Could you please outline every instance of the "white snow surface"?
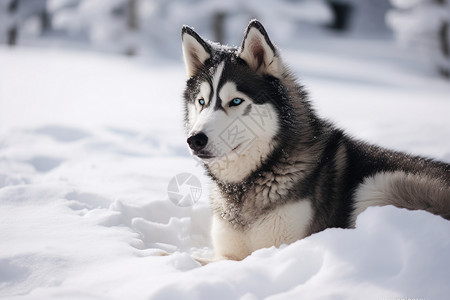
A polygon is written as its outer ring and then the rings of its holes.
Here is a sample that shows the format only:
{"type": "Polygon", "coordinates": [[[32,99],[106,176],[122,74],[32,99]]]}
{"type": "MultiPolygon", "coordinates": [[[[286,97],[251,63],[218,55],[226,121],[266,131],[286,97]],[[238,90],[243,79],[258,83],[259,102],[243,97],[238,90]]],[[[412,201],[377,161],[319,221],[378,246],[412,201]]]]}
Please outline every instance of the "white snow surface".
{"type": "MultiPolygon", "coordinates": [[[[447,299],[450,292],[450,222],[432,214],[389,207],[367,209],[358,219],[356,229],[329,229],[289,245],[257,251],[241,262],[223,261],[201,267],[191,256],[212,256],[209,236],[210,216],[207,180],[200,165],[188,154],[183,128],[182,92],[186,78],[182,63],[165,64],[84,53],[26,48],[0,49],[0,298],[11,299],[399,299],[447,299]],[[197,204],[185,208],[176,206],[168,199],[167,186],[172,177],[183,172],[192,173],[202,181],[202,196],[197,204]],[[161,250],[172,254],[160,257],[161,250]]],[[[416,69],[415,57],[383,41],[347,41],[329,40],[325,43],[305,44],[298,50],[283,50],[286,60],[305,84],[320,115],[329,118],[352,135],[384,146],[450,162],[450,85],[416,69]]]]}

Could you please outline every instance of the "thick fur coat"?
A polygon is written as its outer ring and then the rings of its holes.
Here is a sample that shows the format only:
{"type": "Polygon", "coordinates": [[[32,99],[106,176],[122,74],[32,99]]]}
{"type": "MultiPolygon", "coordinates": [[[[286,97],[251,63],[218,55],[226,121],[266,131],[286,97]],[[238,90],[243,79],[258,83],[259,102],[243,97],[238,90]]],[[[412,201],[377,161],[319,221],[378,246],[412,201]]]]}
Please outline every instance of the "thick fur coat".
{"type": "Polygon", "coordinates": [[[256,19],[248,25],[241,47],[226,47],[204,40],[188,26],[182,29],[183,50],[188,76],[185,92],[185,120],[189,146],[192,153],[201,159],[208,174],[212,178],[211,201],[213,212],[212,236],[217,259],[243,259],[257,249],[289,243],[331,227],[348,228],[354,226],[356,216],[369,206],[391,205],[411,209],[422,209],[441,216],[450,220],[450,165],[432,160],[392,151],[355,140],[316,115],[309,102],[307,94],[283,62],[278,49],[272,43],[262,25],[256,19]]]}

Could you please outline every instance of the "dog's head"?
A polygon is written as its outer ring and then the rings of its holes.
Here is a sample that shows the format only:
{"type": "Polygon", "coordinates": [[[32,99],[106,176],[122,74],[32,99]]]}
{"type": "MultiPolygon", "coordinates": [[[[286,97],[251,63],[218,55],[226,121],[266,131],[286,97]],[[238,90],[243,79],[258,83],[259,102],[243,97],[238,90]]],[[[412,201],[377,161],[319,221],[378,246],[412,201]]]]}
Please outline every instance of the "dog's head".
{"type": "Polygon", "coordinates": [[[258,21],[254,20],[248,25],[241,47],[232,48],[216,44],[203,39],[191,28],[186,26],[182,30],[182,42],[184,58],[188,76],[185,92],[185,121],[188,138],[187,142],[193,155],[202,160],[211,174],[221,181],[233,183],[241,181],[264,162],[276,146],[276,136],[279,130],[279,122],[277,100],[284,95],[285,91],[281,91],[279,81],[283,73],[283,66],[276,47],[271,42],[264,28],[258,21]]]}

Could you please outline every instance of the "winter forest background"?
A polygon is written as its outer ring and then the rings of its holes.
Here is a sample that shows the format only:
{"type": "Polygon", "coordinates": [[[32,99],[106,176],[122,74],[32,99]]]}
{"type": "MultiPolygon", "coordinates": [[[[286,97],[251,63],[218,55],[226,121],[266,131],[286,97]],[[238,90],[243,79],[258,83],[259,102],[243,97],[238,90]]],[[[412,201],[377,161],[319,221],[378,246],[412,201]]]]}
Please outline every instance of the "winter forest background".
{"type": "Polygon", "coordinates": [[[0,0],[0,299],[56,299],[239,299],[246,300],[269,299],[390,299],[448,300],[450,293],[450,221],[423,211],[409,211],[388,206],[369,208],[358,217],[355,229],[330,228],[289,245],[258,250],[241,262],[221,261],[201,267],[191,256],[212,257],[208,179],[201,164],[189,154],[183,124],[184,115],[182,97],[186,77],[181,48],[181,26],[191,25],[203,38],[239,46],[249,20],[256,17],[263,23],[272,41],[280,48],[283,59],[304,86],[318,115],[329,120],[355,138],[385,147],[450,163],[450,0],[51,0],[0,0]],[[193,200],[193,189],[198,201],[174,201],[173,195],[193,200]],[[196,176],[196,184],[175,184],[196,176]]]}
{"type": "Polygon", "coordinates": [[[277,28],[272,32],[273,38],[282,48],[293,43],[297,37],[313,37],[317,35],[349,35],[362,38],[373,37],[393,37],[404,46],[420,52],[443,77],[449,77],[450,63],[450,1],[442,0],[282,0],[219,1],[215,0],[110,0],[0,0],[0,43],[11,45],[30,45],[72,47],[119,53],[128,55],[155,56],[173,59],[180,59],[179,32],[182,25],[187,24],[194,27],[205,36],[215,41],[238,45],[240,36],[236,33],[241,32],[250,19],[258,18],[269,28],[277,28]]]}

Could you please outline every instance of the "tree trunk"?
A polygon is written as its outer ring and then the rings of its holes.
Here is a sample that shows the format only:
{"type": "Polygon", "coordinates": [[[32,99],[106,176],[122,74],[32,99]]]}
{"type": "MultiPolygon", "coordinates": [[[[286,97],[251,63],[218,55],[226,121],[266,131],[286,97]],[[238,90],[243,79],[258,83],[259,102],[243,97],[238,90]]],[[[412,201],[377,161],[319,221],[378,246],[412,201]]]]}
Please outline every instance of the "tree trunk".
{"type": "Polygon", "coordinates": [[[42,29],[43,32],[48,31],[51,29],[51,19],[47,10],[43,10],[40,14],[40,18],[42,29]]]}
{"type": "MultiPolygon", "coordinates": [[[[7,37],[7,41],[8,45],[13,46],[17,44],[18,30],[18,24],[16,23],[8,30],[7,37]]],[[[20,0],[12,0],[9,4],[7,10],[9,15],[13,15],[18,11],[19,1],[20,0]]]]}
{"type": "Polygon", "coordinates": [[[215,39],[215,41],[220,43],[221,44],[225,44],[225,33],[224,26],[226,15],[224,12],[216,12],[213,17],[213,27],[215,39]]]}
{"type": "MultiPolygon", "coordinates": [[[[137,1],[138,0],[128,0],[127,3],[127,27],[131,35],[135,35],[139,28],[138,6],[137,1]]],[[[137,53],[137,47],[134,43],[134,40],[128,47],[125,54],[129,56],[135,56],[137,53]]]]}
{"type": "Polygon", "coordinates": [[[334,19],[332,23],[328,25],[328,28],[338,31],[342,31],[343,32],[347,30],[348,30],[350,23],[352,15],[353,8],[352,4],[334,0],[328,0],[328,3],[333,13],[334,17],[334,19]]]}
{"type": "Polygon", "coordinates": [[[127,23],[129,30],[134,31],[138,30],[139,24],[138,19],[137,4],[137,0],[128,0],[127,15],[127,23]]]}
{"type": "MultiPolygon", "coordinates": [[[[438,35],[440,50],[445,61],[449,62],[448,63],[448,64],[443,63],[443,65],[439,67],[439,71],[442,76],[448,79],[450,78],[450,67],[449,69],[450,61],[450,39],[449,37],[450,33],[449,26],[449,22],[447,21],[443,21],[439,30],[438,35]]],[[[442,5],[442,9],[447,9],[448,7],[446,5],[446,0],[437,0],[438,4],[442,5]]]]}
{"type": "MultiPolygon", "coordinates": [[[[443,22],[439,31],[439,37],[441,48],[441,49],[444,59],[450,62],[450,52],[449,27],[449,23],[447,22],[443,22]]],[[[450,78],[450,70],[447,66],[443,65],[445,66],[440,67],[440,71],[441,75],[447,78],[450,78]]]]}

